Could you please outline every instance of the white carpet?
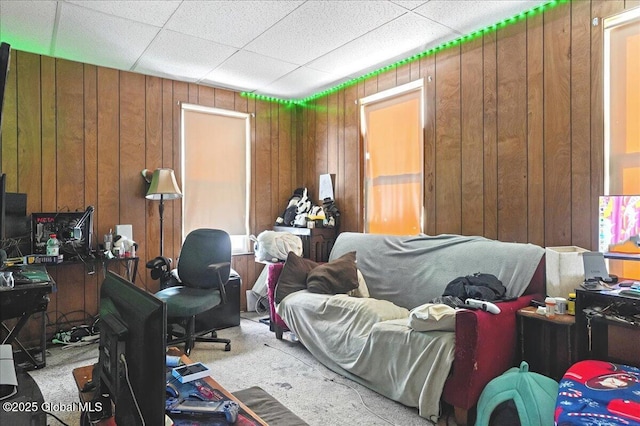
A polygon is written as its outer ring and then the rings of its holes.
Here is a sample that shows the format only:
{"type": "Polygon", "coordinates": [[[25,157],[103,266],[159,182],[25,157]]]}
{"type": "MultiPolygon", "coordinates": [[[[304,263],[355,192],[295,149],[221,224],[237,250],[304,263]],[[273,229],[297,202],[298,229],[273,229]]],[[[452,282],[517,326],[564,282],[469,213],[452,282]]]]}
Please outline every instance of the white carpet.
{"type": "MultiPolygon", "coordinates": [[[[223,386],[232,392],[254,386],[260,386],[311,426],[344,425],[364,424],[371,425],[429,425],[428,421],[418,416],[417,409],[404,406],[380,395],[350,380],[337,375],[317,362],[301,344],[276,339],[268,326],[257,321],[255,313],[244,313],[240,326],[218,331],[219,337],[231,338],[231,351],[225,353],[223,344],[198,342],[191,353],[191,359],[205,363],[213,372],[213,377],[223,386]]],[[[42,370],[29,372],[40,387],[45,400],[50,403],[69,404],[78,401],[78,393],[71,373],[74,368],[94,363],[97,359],[97,344],[86,347],[63,349],[59,347],[50,349],[46,367],[42,370]]],[[[70,425],[79,425],[79,412],[53,412],[70,425]]],[[[60,424],[51,417],[47,423],[53,425],[60,424]]],[[[455,424],[452,416],[448,424],[455,424]]],[[[446,425],[445,418],[438,423],[446,425]]]]}

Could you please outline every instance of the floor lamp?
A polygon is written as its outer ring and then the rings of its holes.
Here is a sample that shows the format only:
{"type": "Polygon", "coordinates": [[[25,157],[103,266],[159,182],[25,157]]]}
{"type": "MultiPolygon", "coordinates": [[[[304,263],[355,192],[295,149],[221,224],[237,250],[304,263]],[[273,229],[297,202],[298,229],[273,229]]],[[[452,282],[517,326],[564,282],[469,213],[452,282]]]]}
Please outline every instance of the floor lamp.
{"type": "Polygon", "coordinates": [[[182,194],[177,184],[176,178],[173,170],[168,168],[159,168],[154,171],[150,181],[150,186],[145,198],[152,200],[159,200],[160,236],[160,256],[164,256],[163,249],[164,236],[163,227],[164,205],[164,201],[182,198],[182,194]]]}

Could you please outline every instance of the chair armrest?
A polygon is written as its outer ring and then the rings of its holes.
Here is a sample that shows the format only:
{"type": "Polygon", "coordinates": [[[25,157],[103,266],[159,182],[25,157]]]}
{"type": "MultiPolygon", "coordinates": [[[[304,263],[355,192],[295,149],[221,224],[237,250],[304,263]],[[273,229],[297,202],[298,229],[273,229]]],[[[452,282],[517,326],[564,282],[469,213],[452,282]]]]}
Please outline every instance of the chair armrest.
{"type": "Polygon", "coordinates": [[[208,268],[218,275],[219,283],[219,289],[223,305],[227,303],[227,298],[225,285],[228,280],[223,280],[221,274],[221,270],[228,267],[230,270],[231,266],[231,262],[222,262],[208,265],[208,268]]]}
{"type": "Polygon", "coordinates": [[[513,301],[497,303],[502,312],[496,315],[479,310],[461,310],[456,313],[455,351],[451,374],[447,380],[443,392],[443,399],[455,407],[470,409],[476,404],[482,391],[488,382],[502,374],[514,365],[517,346],[516,311],[529,305],[530,301],[539,295],[525,295],[513,301]]]}

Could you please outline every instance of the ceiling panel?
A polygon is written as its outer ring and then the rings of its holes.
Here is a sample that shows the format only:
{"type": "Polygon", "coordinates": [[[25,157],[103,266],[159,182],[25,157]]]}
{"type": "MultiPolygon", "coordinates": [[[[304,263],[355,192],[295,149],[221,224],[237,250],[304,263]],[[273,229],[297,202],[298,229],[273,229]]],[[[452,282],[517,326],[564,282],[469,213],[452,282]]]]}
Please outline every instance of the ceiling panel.
{"type": "Polygon", "coordinates": [[[310,68],[338,74],[356,77],[390,62],[389,59],[401,59],[423,51],[435,44],[457,36],[450,29],[428,19],[412,14],[406,14],[385,25],[327,54],[308,64],[310,68]],[[424,40],[433,40],[429,45],[425,45],[424,40]],[[398,52],[402,52],[398,58],[398,52]]]}
{"type": "Polygon", "coordinates": [[[278,59],[302,65],[346,43],[407,12],[406,10],[392,3],[385,1],[342,1],[338,2],[326,1],[309,1],[286,17],[246,46],[248,50],[278,59]]]}
{"type": "Polygon", "coordinates": [[[202,81],[203,83],[218,84],[228,88],[244,91],[253,91],[268,85],[297,68],[297,65],[288,63],[251,52],[243,51],[238,51],[220,66],[206,76],[202,81]]]}
{"type": "Polygon", "coordinates": [[[299,99],[332,86],[338,77],[336,75],[304,67],[300,67],[277,81],[263,88],[264,93],[278,93],[278,96],[285,99],[299,99]]]}
{"type": "Polygon", "coordinates": [[[54,29],[56,10],[56,1],[25,1],[17,2],[1,1],[0,6],[0,40],[11,44],[12,48],[38,54],[51,55],[51,41],[54,29]]]}
{"type": "Polygon", "coordinates": [[[463,34],[467,34],[474,31],[496,23],[503,19],[512,17],[523,11],[527,10],[542,3],[538,0],[494,0],[472,1],[456,1],[454,2],[433,0],[415,9],[414,12],[454,29],[463,34]]]}
{"type": "Polygon", "coordinates": [[[244,46],[301,5],[304,1],[239,1],[217,1],[213,2],[195,1],[184,2],[179,9],[169,21],[166,28],[239,48],[244,46]]]}
{"type": "Polygon", "coordinates": [[[156,0],[132,1],[94,0],[66,0],[70,3],[107,14],[117,16],[139,22],[159,27],[163,27],[167,21],[183,1],[167,0],[160,1],[156,0]]]}
{"type": "Polygon", "coordinates": [[[200,80],[231,55],[235,53],[237,49],[221,45],[214,42],[168,30],[163,30],[144,53],[133,70],[138,72],[147,74],[161,69],[163,77],[178,79],[191,82],[195,82],[200,80]]]}
{"type": "Polygon", "coordinates": [[[159,29],[151,25],[136,23],[134,26],[130,20],[112,15],[108,15],[64,2],[60,2],[58,29],[54,41],[52,52],[53,56],[86,63],[120,69],[129,70],[158,33],[159,29]]]}

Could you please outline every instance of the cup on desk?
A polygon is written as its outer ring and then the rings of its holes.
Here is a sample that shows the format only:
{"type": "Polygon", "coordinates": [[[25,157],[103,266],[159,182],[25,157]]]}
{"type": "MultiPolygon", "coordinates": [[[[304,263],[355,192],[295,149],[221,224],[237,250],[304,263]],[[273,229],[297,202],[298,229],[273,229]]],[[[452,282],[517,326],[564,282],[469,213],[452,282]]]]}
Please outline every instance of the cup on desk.
{"type": "Polygon", "coordinates": [[[14,280],[13,273],[10,271],[4,271],[0,273],[0,290],[14,289],[14,280]]]}

